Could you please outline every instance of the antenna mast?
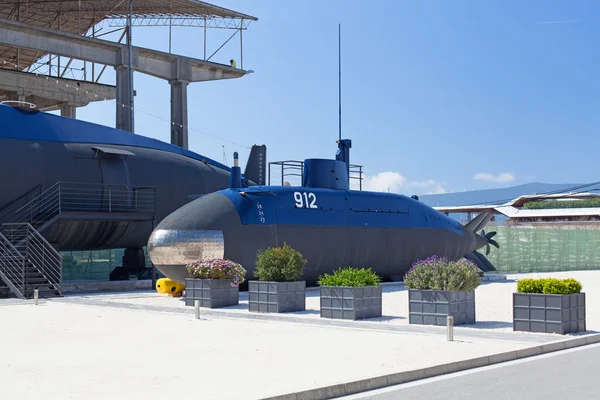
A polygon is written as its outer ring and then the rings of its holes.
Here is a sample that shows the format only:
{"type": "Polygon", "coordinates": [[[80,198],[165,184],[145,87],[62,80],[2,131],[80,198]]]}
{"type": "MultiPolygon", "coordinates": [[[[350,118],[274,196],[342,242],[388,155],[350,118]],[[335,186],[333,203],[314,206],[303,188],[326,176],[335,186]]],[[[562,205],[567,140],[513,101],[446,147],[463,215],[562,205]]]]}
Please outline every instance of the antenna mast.
{"type": "Polygon", "coordinates": [[[339,76],[339,140],[341,141],[342,137],[341,130],[342,121],[341,100],[341,24],[338,24],[338,54],[339,58],[338,62],[339,76]]]}
{"type": "Polygon", "coordinates": [[[348,180],[350,179],[350,156],[351,140],[347,139],[342,140],[342,129],[341,94],[341,24],[338,24],[338,47],[339,59],[338,63],[339,75],[339,131],[338,150],[336,154],[336,160],[341,161],[346,163],[346,168],[347,172],[348,180]]]}

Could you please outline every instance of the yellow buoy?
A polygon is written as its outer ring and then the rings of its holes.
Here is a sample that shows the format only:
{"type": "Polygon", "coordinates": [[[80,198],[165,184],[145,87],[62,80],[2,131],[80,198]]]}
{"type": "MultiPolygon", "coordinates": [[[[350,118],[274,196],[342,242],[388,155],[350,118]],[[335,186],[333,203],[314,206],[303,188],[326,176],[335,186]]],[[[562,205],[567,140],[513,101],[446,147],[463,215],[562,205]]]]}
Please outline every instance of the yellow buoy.
{"type": "Polygon", "coordinates": [[[156,285],[156,289],[158,293],[167,294],[171,296],[179,297],[185,289],[185,286],[177,282],[167,278],[162,278],[157,280],[156,285]]]}

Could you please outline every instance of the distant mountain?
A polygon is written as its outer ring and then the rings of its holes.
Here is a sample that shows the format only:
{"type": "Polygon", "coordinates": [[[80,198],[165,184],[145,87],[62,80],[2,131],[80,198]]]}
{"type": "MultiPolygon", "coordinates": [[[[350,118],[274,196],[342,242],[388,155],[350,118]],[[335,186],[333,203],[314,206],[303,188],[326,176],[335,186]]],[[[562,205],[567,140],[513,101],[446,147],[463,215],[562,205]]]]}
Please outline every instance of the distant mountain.
{"type": "MultiPolygon", "coordinates": [[[[487,204],[501,204],[523,195],[542,194],[550,192],[561,192],[567,189],[583,185],[584,184],[554,184],[540,183],[536,182],[499,189],[494,189],[480,190],[440,194],[419,196],[419,199],[424,203],[430,206],[457,206],[487,204]]],[[[600,190],[600,185],[596,185],[574,191],[590,191],[593,189],[600,190]]]]}

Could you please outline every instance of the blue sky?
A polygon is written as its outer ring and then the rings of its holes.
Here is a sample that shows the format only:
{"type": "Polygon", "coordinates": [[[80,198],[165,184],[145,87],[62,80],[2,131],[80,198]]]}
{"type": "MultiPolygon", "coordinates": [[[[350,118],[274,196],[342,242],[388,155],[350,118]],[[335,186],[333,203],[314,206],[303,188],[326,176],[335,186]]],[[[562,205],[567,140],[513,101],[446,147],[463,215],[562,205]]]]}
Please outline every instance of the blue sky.
{"type": "MultiPolygon", "coordinates": [[[[596,162],[600,141],[600,92],[598,39],[600,31],[600,1],[407,1],[225,0],[212,3],[259,17],[244,33],[244,68],[256,71],[240,79],[190,84],[189,93],[190,149],[222,162],[223,144],[230,164],[232,151],[238,151],[244,164],[251,144],[267,144],[269,161],[334,156],[338,131],[338,23],[342,23],[343,136],[353,140],[351,162],[364,165],[370,189],[420,194],[500,187],[535,181],[553,183],[598,181],[596,162]],[[220,140],[197,131],[223,138],[243,146],[220,140]]],[[[169,141],[170,96],[168,82],[136,73],[136,133],[169,141]]],[[[203,58],[202,28],[174,28],[173,52],[203,58]]],[[[134,30],[134,45],[168,50],[168,30],[164,28],[138,28],[134,30]]],[[[78,118],[114,126],[114,101],[78,109],[78,118]]],[[[225,63],[232,58],[239,60],[239,40],[237,36],[212,59],[225,63]]],[[[212,29],[208,34],[208,50],[211,54],[232,32],[212,29]]],[[[114,73],[107,70],[105,82],[114,81],[114,73]]]]}

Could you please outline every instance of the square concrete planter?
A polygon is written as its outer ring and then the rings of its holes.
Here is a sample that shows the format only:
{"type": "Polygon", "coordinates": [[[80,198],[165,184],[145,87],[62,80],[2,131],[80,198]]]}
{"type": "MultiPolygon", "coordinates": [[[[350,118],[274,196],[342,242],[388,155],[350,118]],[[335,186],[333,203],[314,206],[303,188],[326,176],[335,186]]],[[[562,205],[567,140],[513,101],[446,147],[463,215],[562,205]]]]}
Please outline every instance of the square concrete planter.
{"type": "Polygon", "coordinates": [[[253,312],[278,313],[304,311],[306,302],[306,281],[286,282],[256,281],[248,281],[249,311],[253,312]]]}
{"type": "Polygon", "coordinates": [[[350,287],[322,286],[320,289],[320,305],[321,317],[325,318],[355,320],[378,317],[382,316],[382,286],[350,287]]]}
{"type": "Polygon", "coordinates": [[[439,325],[444,326],[447,324],[447,317],[452,316],[454,320],[454,325],[475,324],[475,294],[474,290],[469,292],[457,291],[431,290],[409,289],[409,324],[439,325]]]}
{"type": "Polygon", "coordinates": [[[233,306],[239,304],[239,286],[231,287],[233,279],[185,279],[185,306],[194,306],[194,300],[200,300],[200,306],[207,308],[217,308],[233,306]]]}
{"type": "Polygon", "coordinates": [[[586,331],[585,293],[567,294],[569,295],[554,294],[513,293],[513,331],[521,331],[565,334],[586,331]]]}

